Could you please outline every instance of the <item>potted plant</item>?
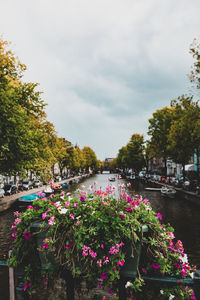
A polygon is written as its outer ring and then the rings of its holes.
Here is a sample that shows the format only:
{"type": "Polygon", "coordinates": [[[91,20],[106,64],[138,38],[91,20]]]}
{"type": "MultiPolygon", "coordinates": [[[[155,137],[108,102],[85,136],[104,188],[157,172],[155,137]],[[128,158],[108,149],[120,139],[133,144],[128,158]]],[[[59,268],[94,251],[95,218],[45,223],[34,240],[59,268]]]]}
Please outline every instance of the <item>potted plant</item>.
{"type": "MultiPolygon", "coordinates": [[[[150,274],[158,276],[175,276],[179,278],[189,277],[193,271],[186,259],[181,241],[174,242],[173,228],[168,225],[161,224],[162,215],[152,210],[150,202],[140,196],[131,197],[122,189],[120,196],[116,196],[114,188],[111,184],[105,191],[96,189],[88,192],[83,191],[77,196],[72,196],[63,192],[57,195],[51,195],[48,199],[45,197],[34,200],[32,206],[28,206],[27,210],[21,213],[15,212],[16,218],[12,226],[13,231],[11,237],[13,242],[12,249],[12,255],[8,262],[14,268],[22,264],[24,268],[24,289],[31,295],[43,285],[51,285],[59,275],[60,267],[72,271],[72,276],[79,282],[83,279],[89,291],[97,287],[109,291],[113,299],[117,299],[120,275],[123,275],[130,271],[130,260],[133,259],[131,269],[134,274],[127,281],[126,286],[130,300],[137,295],[138,300],[141,296],[145,285],[142,275],[150,274]],[[141,249],[143,249],[142,257],[139,261],[141,249]],[[39,237],[39,244],[36,238],[39,237]],[[143,233],[148,230],[148,234],[143,233]]],[[[180,286],[175,288],[165,287],[156,299],[165,299],[166,296],[172,295],[178,299],[186,299],[192,295],[191,289],[180,286]]]]}

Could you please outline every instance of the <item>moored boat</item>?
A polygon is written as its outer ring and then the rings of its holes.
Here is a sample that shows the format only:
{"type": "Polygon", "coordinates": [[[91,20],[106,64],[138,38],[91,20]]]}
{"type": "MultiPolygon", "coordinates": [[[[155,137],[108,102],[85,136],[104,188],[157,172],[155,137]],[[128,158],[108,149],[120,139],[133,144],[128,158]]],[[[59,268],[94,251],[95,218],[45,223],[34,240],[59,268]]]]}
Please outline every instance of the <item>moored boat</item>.
{"type": "Polygon", "coordinates": [[[161,195],[173,198],[176,194],[176,190],[175,189],[171,187],[163,186],[161,189],[161,195]]]}
{"type": "Polygon", "coordinates": [[[114,182],[115,181],[115,177],[109,177],[108,180],[114,182]]]}
{"type": "Polygon", "coordinates": [[[68,188],[68,183],[66,182],[62,183],[61,182],[61,186],[64,188],[68,188]]]}
{"type": "Polygon", "coordinates": [[[21,205],[25,206],[28,205],[32,204],[34,200],[39,198],[40,197],[36,194],[29,194],[31,195],[26,195],[18,198],[17,201],[18,204],[21,205]]]}

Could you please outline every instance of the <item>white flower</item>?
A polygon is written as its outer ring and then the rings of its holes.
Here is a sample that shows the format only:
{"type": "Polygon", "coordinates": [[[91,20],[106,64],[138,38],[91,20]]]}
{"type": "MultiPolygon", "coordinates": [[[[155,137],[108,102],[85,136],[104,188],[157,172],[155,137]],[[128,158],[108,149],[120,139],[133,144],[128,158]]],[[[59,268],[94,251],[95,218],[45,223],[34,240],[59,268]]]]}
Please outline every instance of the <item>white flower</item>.
{"type": "Polygon", "coordinates": [[[174,295],[170,295],[169,300],[171,300],[176,297],[174,295]]]}
{"type": "Polygon", "coordinates": [[[69,209],[63,208],[61,209],[59,209],[59,213],[62,214],[66,214],[68,210],[69,209]]]}
{"type": "Polygon", "coordinates": [[[126,286],[125,284],[125,288],[127,288],[131,286],[132,285],[131,282],[127,281],[126,286]]]}
{"type": "Polygon", "coordinates": [[[71,201],[72,199],[72,197],[70,195],[68,198],[68,201],[71,201]]]}
{"type": "Polygon", "coordinates": [[[188,259],[187,254],[184,254],[183,258],[181,255],[180,258],[181,259],[183,264],[187,263],[188,261],[188,259]]]}
{"type": "Polygon", "coordinates": [[[194,272],[191,272],[190,274],[191,278],[194,278],[194,272]]]}
{"type": "Polygon", "coordinates": [[[164,294],[164,291],[162,290],[160,290],[160,294],[164,294]]]}
{"type": "Polygon", "coordinates": [[[85,188],[85,185],[80,186],[83,188],[85,188]]]}
{"type": "Polygon", "coordinates": [[[72,194],[69,192],[65,195],[68,196],[72,194]]]}

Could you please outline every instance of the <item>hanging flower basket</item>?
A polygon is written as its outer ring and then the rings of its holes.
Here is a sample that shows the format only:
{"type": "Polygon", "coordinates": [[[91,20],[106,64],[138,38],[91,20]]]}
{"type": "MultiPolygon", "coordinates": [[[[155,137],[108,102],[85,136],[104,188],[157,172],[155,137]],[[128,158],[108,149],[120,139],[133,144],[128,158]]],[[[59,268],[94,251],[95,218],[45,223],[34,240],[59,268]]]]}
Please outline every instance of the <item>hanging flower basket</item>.
{"type": "MultiPolygon", "coordinates": [[[[70,270],[75,279],[84,281],[89,291],[97,287],[108,291],[113,295],[113,299],[117,299],[120,276],[131,277],[127,287],[128,295],[140,297],[144,285],[143,274],[155,274],[159,276],[175,276],[179,278],[190,276],[193,270],[185,260],[186,256],[181,241],[174,242],[173,228],[161,223],[162,215],[152,210],[149,201],[140,196],[130,197],[122,188],[120,197],[116,197],[114,188],[111,184],[103,191],[97,189],[89,192],[81,191],[79,196],[64,195],[63,192],[56,196],[52,195],[49,199],[45,198],[34,200],[33,204],[23,213],[15,212],[16,219],[12,226],[13,232],[11,236],[13,243],[12,256],[9,260],[9,265],[15,268],[19,265],[23,264],[25,273],[24,280],[24,285],[29,294],[33,294],[42,285],[52,284],[59,275],[60,268],[70,270]],[[148,229],[148,235],[144,234],[148,229]],[[143,253],[141,258],[141,248],[143,253]]],[[[171,292],[176,296],[184,295],[185,299],[192,293],[191,289],[186,290],[182,287],[178,287],[175,291],[168,288],[163,289],[163,298],[171,292]]]]}

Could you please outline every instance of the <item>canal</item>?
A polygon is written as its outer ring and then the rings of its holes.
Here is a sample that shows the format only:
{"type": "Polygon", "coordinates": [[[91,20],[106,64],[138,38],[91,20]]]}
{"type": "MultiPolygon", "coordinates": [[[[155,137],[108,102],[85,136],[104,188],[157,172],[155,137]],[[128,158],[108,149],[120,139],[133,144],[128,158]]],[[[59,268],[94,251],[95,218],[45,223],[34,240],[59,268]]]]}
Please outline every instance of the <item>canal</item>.
{"type": "MultiPolygon", "coordinates": [[[[188,255],[189,261],[192,265],[196,265],[198,270],[200,267],[200,207],[193,204],[188,200],[176,197],[174,199],[162,197],[159,191],[146,191],[144,184],[138,181],[133,181],[131,187],[127,189],[130,194],[139,194],[146,198],[148,198],[154,210],[162,214],[164,223],[170,223],[175,229],[175,233],[176,239],[180,239],[183,243],[185,251],[188,255]]],[[[13,212],[18,209],[14,205],[12,208],[0,214],[0,261],[6,260],[9,248],[11,231],[10,229],[14,219],[13,212]]],[[[97,188],[104,189],[109,184],[111,184],[108,179],[112,175],[108,174],[99,174],[71,186],[69,190],[72,193],[76,192],[78,189],[87,190],[90,185],[94,185],[95,180],[97,183],[97,188]]],[[[4,267],[0,267],[0,299],[5,300],[9,300],[8,287],[8,268],[4,267]]],[[[117,179],[116,175],[116,181],[111,183],[117,188],[118,184],[127,183],[127,181],[123,179],[117,179]]]]}

